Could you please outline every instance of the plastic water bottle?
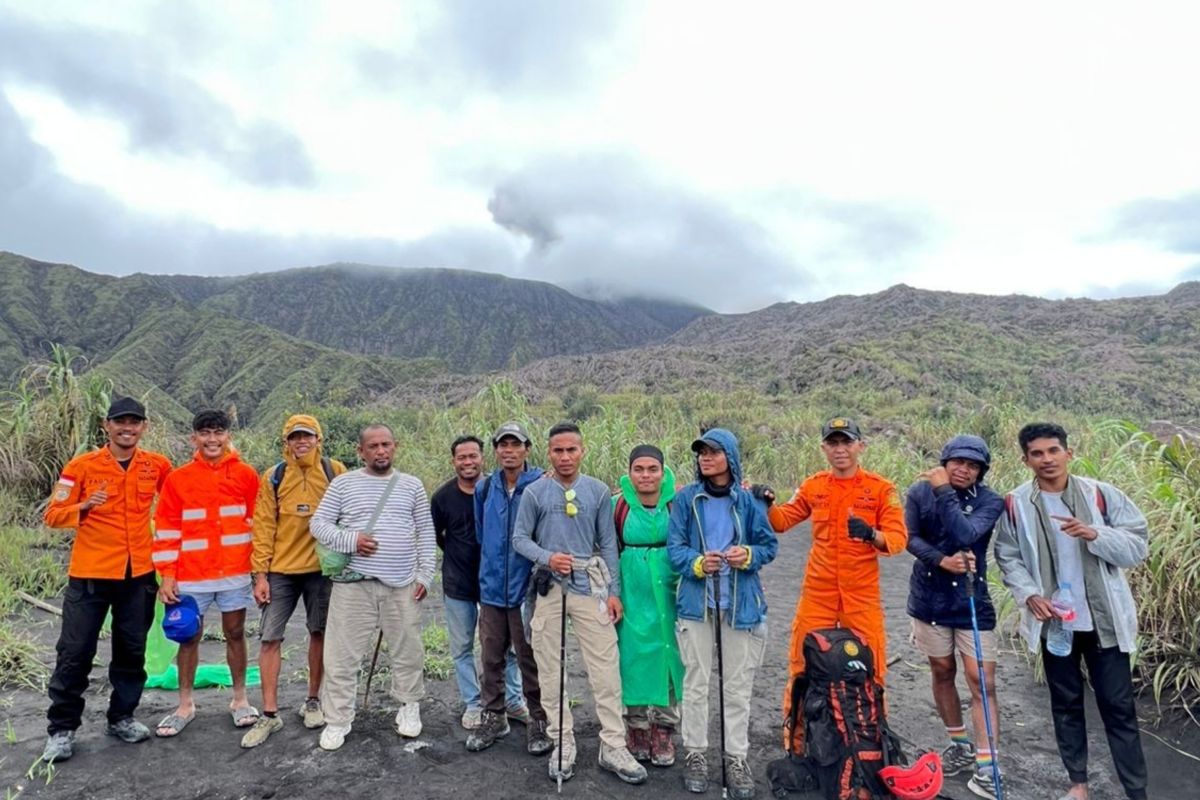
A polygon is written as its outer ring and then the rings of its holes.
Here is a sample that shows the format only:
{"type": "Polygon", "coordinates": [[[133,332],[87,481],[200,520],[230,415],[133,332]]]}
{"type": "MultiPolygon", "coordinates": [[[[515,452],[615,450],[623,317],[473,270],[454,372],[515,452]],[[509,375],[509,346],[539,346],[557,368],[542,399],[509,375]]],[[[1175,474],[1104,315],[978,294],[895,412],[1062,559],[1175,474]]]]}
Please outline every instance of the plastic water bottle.
{"type": "Polygon", "coordinates": [[[1062,582],[1051,598],[1051,605],[1056,615],[1049,623],[1049,628],[1047,634],[1047,649],[1051,654],[1061,657],[1067,656],[1071,653],[1073,637],[1073,632],[1070,625],[1076,618],[1075,606],[1070,582],[1062,582]]]}

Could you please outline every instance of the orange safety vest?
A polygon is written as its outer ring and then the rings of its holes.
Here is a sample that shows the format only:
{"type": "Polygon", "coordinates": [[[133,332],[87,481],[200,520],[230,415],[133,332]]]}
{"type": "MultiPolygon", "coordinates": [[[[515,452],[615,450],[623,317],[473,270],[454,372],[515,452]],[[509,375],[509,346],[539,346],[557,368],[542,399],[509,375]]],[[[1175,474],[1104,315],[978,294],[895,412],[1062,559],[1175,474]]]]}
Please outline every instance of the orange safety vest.
{"type": "Polygon", "coordinates": [[[255,470],[240,460],[236,452],[229,452],[215,464],[208,463],[197,453],[192,462],[173,471],[164,484],[156,514],[156,527],[153,546],[153,564],[162,576],[189,583],[193,591],[205,591],[204,582],[218,583],[225,578],[249,574],[252,548],[252,522],[259,480],[255,470]]]}
{"type": "Polygon", "coordinates": [[[152,545],[150,520],[154,499],[171,470],[170,461],[161,454],[139,449],[134,450],[126,470],[116,459],[107,445],[72,459],[62,471],[43,516],[44,523],[50,528],[72,528],[76,530],[68,571],[70,577],[89,579],[124,579],[126,575],[137,576],[145,575],[154,569],[151,558],[152,545]],[[108,499],[102,504],[81,513],[82,501],[102,490],[106,492],[108,499]]]}

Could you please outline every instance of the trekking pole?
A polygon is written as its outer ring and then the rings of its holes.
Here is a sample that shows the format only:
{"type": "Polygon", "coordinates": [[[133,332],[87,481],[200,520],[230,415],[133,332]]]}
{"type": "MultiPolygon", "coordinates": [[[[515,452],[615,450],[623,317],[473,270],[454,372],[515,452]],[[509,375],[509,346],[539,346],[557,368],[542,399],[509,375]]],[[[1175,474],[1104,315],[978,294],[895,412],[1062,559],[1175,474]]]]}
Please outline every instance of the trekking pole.
{"type": "Polygon", "coordinates": [[[366,679],[363,706],[364,713],[369,707],[370,687],[377,663],[383,639],[383,632],[380,630],[374,649],[366,679]]]}
{"type": "Polygon", "coordinates": [[[721,775],[722,791],[722,798],[727,798],[727,781],[725,715],[725,704],[722,635],[721,625],[720,590],[721,582],[719,572],[713,576],[715,616],[714,617],[718,680],[718,701],[720,732],[721,775]]]}
{"type": "Polygon", "coordinates": [[[560,657],[559,680],[558,737],[558,755],[557,792],[561,794],[563,779],[563,750],[565,690],[565,642],[567,622],[567,610],[566,606],[567,598],[565,582],[561,587],[562,594],[560,632],[560,657]]]}
{"type": "Polygon", "coordinates": [[[1004,797],[997,757],[997,750],[992,723],[984,670],[981,637],[977,619],[975,599],[975,587],[976,575],[969,569],[967,575],[969,594],[969,603],[974,641],[975,658],[976,658],[986,733],[992,758],[991,770],[996,792],[997,800],[1003,800],[1004,797]]]}

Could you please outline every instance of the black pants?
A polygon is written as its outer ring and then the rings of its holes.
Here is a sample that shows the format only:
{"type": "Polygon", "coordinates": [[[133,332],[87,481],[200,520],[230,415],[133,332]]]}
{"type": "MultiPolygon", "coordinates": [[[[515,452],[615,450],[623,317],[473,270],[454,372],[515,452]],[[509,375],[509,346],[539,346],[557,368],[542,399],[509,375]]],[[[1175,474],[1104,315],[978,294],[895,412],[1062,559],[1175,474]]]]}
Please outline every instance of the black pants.
{"type": "Polygon", "coordinates": [[[132,716],[139,703],[147,676],[144,668],[146,637],[154,618],[157,582],[153,571],[144,575],[122,579],[85,579],[70,577],[64,598],[62,628],[56,649],[57,662],[47,690],[51,703],[48,714],[48,733],[76,730],[81,725],[89,674],[96,654],[99,635],[108,610],[112,612],[112,655],[109,670],[109,680],[112,687],[107,715],[110,724],[132,716]]]}
{"type": "Polygon", "coordinates": [[[1081,658],[1086,664],[1116,770],[1127,796],[1133,800],[1146,798],[1147,769],[1140,739],[1132,681],[1129,655],[1121,652],[1117,647],[1101,648],[1095,632],[1075,632],[1070,656],[1058,657],[1048,653],[1043,640],[1043,663],[1051,697],[1051,707],[1058,749],[1072,783],[1085,783],[1088,779],[1088,745],[1085,716],[1084,682],[1080,664],[1081,658]]]}
{"type": "Polygon", "coordinates": [[[507,666],[506,654],[510,645],[516,656],[522,679],[522,690],[531,715],[535,720],[546,721],[546,714],[541,704],[537,669],[532,649],[525,637],[521,608],[506,609],[480,603],[478,623],[481,655],[481,705],[484,710],[503,715],[505,708],[505,673],[507,666]]]}

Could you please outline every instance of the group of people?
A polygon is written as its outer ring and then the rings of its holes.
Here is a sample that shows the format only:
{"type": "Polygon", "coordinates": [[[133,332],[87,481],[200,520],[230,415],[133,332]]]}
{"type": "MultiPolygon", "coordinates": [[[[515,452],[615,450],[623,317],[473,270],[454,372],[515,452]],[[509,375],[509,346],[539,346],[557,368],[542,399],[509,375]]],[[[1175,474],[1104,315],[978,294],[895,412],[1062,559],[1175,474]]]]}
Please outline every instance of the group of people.
{"type": "MultiPolygon", "coordinates": [[[[866,441],[854,420],[833,417],[820,430],[827,469],[807,478],[787,502],[744,476],[737,438],[724,428],[707,429],[692,444],[694,479],[682,486],[656,445],[635,446],[617,492],[580,471],[587,447],[577,425],[562,422],[548,431],[545,472],[530,463],[534,440],[519,422],[504,423],[489,438],[496,469],[486,474],[484,440],[464,434],[449,446],[454,476],[428,498],[419,479],[393,469],[396,436],[386,425],[368,425],[358,436],[359,469],[351,470],[323,454],[321,425],[310,415],[293,415],[283,425],[283,459],[260,474],[238,457],[224,412],[202,411],[193,421],[194,460],[180,467],[137,446],[147,426],[144,406],[126,397],[113,402],[104,424],[109,442],[65,466],[44,515],[47,526],[76,529],[50,696],[45,761],[70,758],[102,622],[113,613],[107,733],[132,744],[153,735],[134,715],[146,679],[144,655],[156,597],[173,609],[186,604],[200,620],[214,604],[220,612],[233,688],[229,712],[246,748],[259,746],[284,726],[278,707],[281,648],[288,622],[303,598],[309,635],[307,697],[297,712],[325,750],[340,749],[353,728],[360,668],[379,630],[387,645],[398,735],[419,737],[424,689],[420,605],[433,587],[438,547],[447,626],[468,751],[483,751],[522,723],[529,754],[548,755],[548,776],[561,782],[574,776],[577,758],[573,716],[563,688],[567,620],[586,669],[600,727],[599,767],[634,785],[647,779],[644,762],[663,768],[676,763],[675,733],[682,742],[684,787],[697,794],[709,789],[709,696],[715,683],[721,691],[723,784],[736,800],[755,796],[748,735],[754,679],[767,643],[767,606],[760,573],[778,554],[778,535],[811,520],[812,546],[791,630],[790,675],[803,675],[805,635],[824,628],[849,627],[874,652],[875,679],[882,687],[889,662],[877,558],[907,550],[915,556],[908,605],[915,645],[929,660],[934,701],[949,739],[941,761],[946,775],[970,771],[969,789],[981,797],[998,796],[995,615],[986,582],[988,544],[1022,613],[1021,634],[1045,666],[1056,738],[1070,784],[1063,798],[1087,800],[1088,780],[1081,661],[1086,662],[1120,781],[1132,800],[1146,797],[1146,768],[1139,739],[1130,668],[1137,614],[1124,572],[1147,556],[1147,522],[1129,498],[1113,486],[1070,474],[1066,431],[1038,422],[1021,430],[1018,443],[1034,478],[1002,498],[983,482],[992,458],[982,438],[957,435],[902,501],[893,483],[859,466],[866,441]],[[252,605],[260,606],[261,712],[250,704],[246,688],[245,614],[252,605]],[[971,733],[965,725],[956,687],[957,653],[971,693],[971,733]],[[1075,586],[1072,620],[1050,598],[1059,585],[1075,586]],[[1066,624],[1070,643],[1047,650],[1047,635],[1060,637],[1066,624]]],[[[178,648],[179,704],[152,733],[177,737],[197,717],[193,694],[202,626],[178,648]]],[[[784,689],[785,745],[798,756],[806,750],[784,689]]]]}

